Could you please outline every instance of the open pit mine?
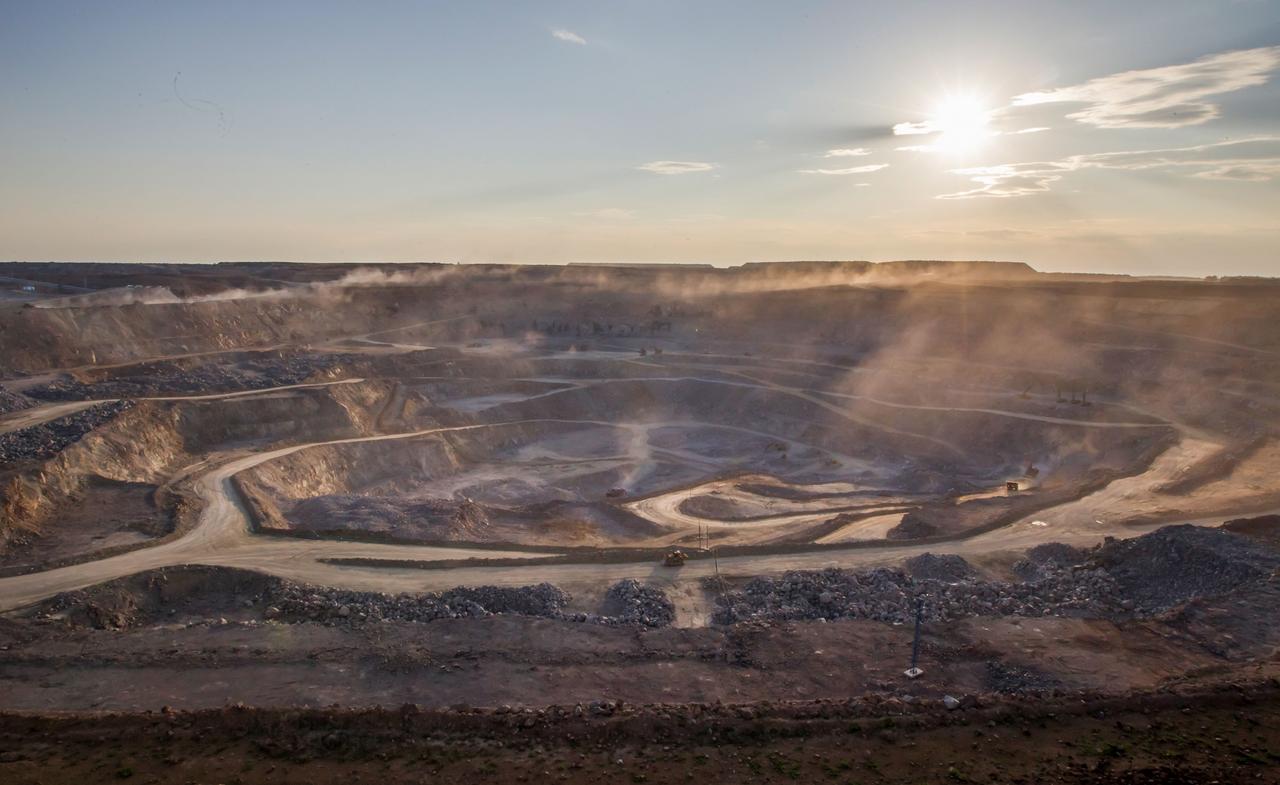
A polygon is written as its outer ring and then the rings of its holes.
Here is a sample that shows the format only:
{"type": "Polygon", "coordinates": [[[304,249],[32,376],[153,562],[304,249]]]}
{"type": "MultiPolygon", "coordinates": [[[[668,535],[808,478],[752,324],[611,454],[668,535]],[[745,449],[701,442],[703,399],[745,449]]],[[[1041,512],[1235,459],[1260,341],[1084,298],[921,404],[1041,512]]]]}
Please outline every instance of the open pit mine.
{"type": "MultiPolygon", "coordinates": [[[[244,782],[310,759],[315,780],[378,775],[382,765],[432,781],[585,781],[599,775],[662,783],[732,765],[768,781],[870,782],[918,771],[923,781],[992,781],[1009,737],[1079,766],[1080,783],[1123,751],[1237,782],[1275,774],[1280,738],[1280,285],[1268,280],[1049,275],[1020,264],[969,262],[791,262],[734,267],[259,264],[0,264],[0,713],[0,780],[67,770],[89,782],[175,768],[186,781],[244,782]],[[207,737],[227,738],[227,761],[199,753],[207,737]]],[[[1023,782],[1045,775],[1027,762],[1023,782]]]]}

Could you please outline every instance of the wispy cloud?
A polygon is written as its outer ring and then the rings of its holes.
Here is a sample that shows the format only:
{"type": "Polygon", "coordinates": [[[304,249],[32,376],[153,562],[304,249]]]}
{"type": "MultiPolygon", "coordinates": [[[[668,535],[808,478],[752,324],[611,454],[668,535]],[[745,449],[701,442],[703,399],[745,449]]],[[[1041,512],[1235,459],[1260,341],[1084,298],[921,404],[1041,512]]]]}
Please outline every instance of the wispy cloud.
{"type": "Polygon", "coordinates": [[[1077,85],[1017,95],[1011,103],[1016,107],[1055,103],[1084,103],[1085,108],[1067,115],[1071,120],[1101,128],[1176,128],[1204,123],[1221,115],[1219,106],[1204,99],[1213,96],[1264,84],[1270,73],[1280,67],[1280,45],[1225,52],[1204,57],[1190,63],[1119,73],[1094,79],[1077,85]]]}
{"type": "Polygon", "coordinates": [[[939,199],[996,198],[1020,197],[1048,191],[1053,184],[1072,172],[1089,169],[1130,170],[1153,170],[1175,172],[1202,179],[1261,182],[1280,177],[1280,136],[1260,136],[1245,139],[1185,147],[1076,155],[1057,161],[1018,163],[950,170],[955,174],[970,178],[978,187],[962,192],[940,195],[939,199]]]}
{"type": "MultiPolygon", "coordinates": [[[[1188,63],[1116,73],[1069,86],[1016,95],[1009,104],[985,113],[991,127],[983,127],[982,134],[990,137],[1037,133],[1052,130],[1042,123],[1028,127],[1028,113],[1043,123],[1046,110],[1057,104],[1084,104],[1083,108],[1067,113],[1065,117],[1083,124],[1103,129],[1174,128],[1198,125],[1219,117],[1222,109],[1209,98],[1266,83],[1271,73],[1280,68],[1280,45],[1215,53],[1188,63]]],[[[951,132],[946,116],[893,124],[892,131],[895,136],[933,136],[928,142],[897,147],[898,151],[937,152],[948,147],[938,142],[951,132]]]]}
{"type": "Polygon", "coordinates": [[[845,157],[853,157],[866,156],[871,154],[870,150],[866,148],[841,148],[837,149],[831,149],[826,152],[824,158],[845,157]]]}
{"type": "Polygon", "coordinates": [[[662,160],[645,163],[635,167],[639,170],[662,175],[676,175],[710,171],[716,168],[716,164],[705,162],[677,161],[662,160]]]}
{"type": "Polygon", "coordinates": [[[903,122],[895,124],[892,129],[894,135],[921,135],[937,133],[942,130],[938,124],[931,120],[916,122],[903,122]]]}
{"type": "Polygon", "coordinates": [[[951,172],[967,177],[979,187],[965,191],[939,195],[939,199],[996,198],[1019,197],[1048,191],[1051,184],[1061,179],[1062,173],[1073,169],[1068,164],[1054,162],[1012,164],[956,169],[951,172]]]}
{"type": "Polygon", "coordinates": [[[1194,177],[1213,180],[1233,180],[1251,182],[1265,182],[1280,176],[1280,157],[1270,161],[1230,162],[1193,173],[1194,177]]]}
{"type": "Polygon", "coordinates": [[[587,45],[586,39],[574,32],[563,28],[555,28],[550,31],[552,36],[558,40],[579,45],[587,45]]]}
{"type": "Polygon", "coordinates": [[[887,168],[890,165],[881,163],[847,168],[833,169],[828,169],[824,168],[799,170],[800,173],[807,174],[832,175],[841,175],[862,174],[874,172],[887,168]]]}

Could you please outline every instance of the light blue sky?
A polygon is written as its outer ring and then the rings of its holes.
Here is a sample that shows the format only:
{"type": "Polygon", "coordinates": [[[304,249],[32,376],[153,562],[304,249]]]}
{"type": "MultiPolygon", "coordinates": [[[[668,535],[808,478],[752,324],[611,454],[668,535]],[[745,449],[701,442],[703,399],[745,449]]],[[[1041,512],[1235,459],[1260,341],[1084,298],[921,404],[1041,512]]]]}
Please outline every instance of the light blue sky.
{"type": "Polygon", "coordinates": [[[1188,274],[1280,272],[1280,1],[1160,0],[1153,2],[592,2],[332,3],[0,2],[0,258],[205,261],[229,259],[515,261],[986,258],[1026,260],[1043,269],[1188,274]]]}

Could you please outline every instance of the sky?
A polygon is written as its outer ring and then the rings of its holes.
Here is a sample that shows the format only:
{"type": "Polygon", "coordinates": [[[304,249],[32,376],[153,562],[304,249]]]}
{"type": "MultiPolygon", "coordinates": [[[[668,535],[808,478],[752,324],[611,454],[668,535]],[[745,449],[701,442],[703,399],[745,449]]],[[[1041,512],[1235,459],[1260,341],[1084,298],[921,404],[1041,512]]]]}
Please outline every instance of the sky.
{"type": "Polygon", "coordinates": [[[1280,0],[779,2],[660,0],[556,2],[82,2],[0,0],[0,260],[201,261],[231,260],[521,262],[617,261],[739,262],[805,259],[990,259],[1025,261],[1042,270],[1182,275],[1280,275],[1280,0]]]}

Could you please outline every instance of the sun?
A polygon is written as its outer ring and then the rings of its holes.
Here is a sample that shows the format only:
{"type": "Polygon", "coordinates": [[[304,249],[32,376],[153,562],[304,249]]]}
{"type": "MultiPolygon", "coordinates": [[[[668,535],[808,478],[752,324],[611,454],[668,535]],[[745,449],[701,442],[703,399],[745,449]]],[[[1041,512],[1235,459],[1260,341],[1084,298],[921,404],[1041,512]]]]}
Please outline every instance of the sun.
{"type": "Polygon", "coordinates": [[[983,145],[994,133],[990,130],[991,112],[981,102],[971,96],[950,96],[939,104],[929,118],[929,125],[937,131],[938,135],[932,145],[937,151],[954,154],[961,154],[974,151],[983,145]]]}

